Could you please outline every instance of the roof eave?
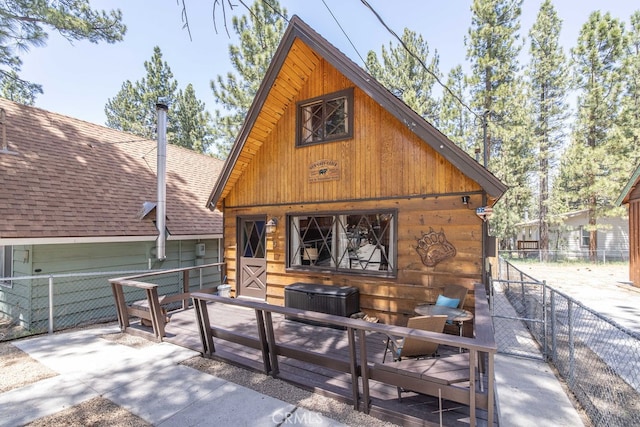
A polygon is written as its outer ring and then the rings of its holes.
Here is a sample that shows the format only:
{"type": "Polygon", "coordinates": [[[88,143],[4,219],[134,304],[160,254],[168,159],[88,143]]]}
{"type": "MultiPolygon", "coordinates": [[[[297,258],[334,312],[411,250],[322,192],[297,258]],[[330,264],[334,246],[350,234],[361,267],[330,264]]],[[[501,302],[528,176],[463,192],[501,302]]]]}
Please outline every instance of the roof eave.
{"type": "Polygon", "coordinates": [[[620,206],[629,202],[629,198],[632,191],[638,184],[640,180],[640,164],[638,166],[623,189],[620,196],[616,201],[616,206],[620,206]]]}
{"type": "Polygon", "coordinates": [[[226,160],[218,179],[215,184],[207,203],[209,209],[214,210],[218,203],[239,156],[243,149],[247,139],[266,99],[272,86],[275,81],[282,66],[295,39],[291,34],[296,30],[294,23],[300,21],[295,15],[291,20],[287,29],[277,50],[258,90],[238,135],[226,160]]]}

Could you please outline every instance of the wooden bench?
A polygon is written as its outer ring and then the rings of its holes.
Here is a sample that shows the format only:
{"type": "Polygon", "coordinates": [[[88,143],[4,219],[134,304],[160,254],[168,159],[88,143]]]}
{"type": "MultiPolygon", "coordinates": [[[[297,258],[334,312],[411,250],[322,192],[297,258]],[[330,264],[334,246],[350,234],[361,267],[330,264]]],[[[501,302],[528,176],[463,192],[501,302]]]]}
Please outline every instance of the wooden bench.
{"type": "MultiPolygon", "coordinates": [[[[183,309],[187,309],[189,301],[192,293],[186,291],[172,295],[158,295],[158,285],[131,280],[119,279],[110,279],[112,289],[116,302],[116,306],[119,322],[122,332],[133,331],[130,329],[130,317],[137,317],[141,319],[140,324],[152,328],[152,333],[148,334],[143,331],[138,331],[141,335],[145,336],[149,335],[158,341],[162,341],[162,339],[165,335],[165,327],[168,322],[167,310],[162,307],[177,302],[181,302],[183,309]],[[123,286],[135,287],[144,290],[146,294],[146,298],[129,304],[126,303],[123,286]]],[[[198,289],[199,293],[213,293],[217,290],[217,286],[198,289]]],[[[184,290],[188,289],[188,279],[184,278],[184,290]]]]}

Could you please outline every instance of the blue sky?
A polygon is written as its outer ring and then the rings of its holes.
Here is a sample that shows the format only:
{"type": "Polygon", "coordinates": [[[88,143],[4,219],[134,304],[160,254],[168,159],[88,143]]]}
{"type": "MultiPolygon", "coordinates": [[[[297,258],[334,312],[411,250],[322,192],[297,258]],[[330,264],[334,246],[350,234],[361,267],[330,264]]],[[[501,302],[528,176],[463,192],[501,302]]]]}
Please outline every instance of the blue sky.
{"type": "MultiPolygon", "coordinates": [[[[228,58],[228,45],[238,43],[229,21],[230,39],[224,29],[221,13],[216,15],[217,33],[214,28],[212,13],[213,0],[185,0],[192,37],[191,41],[181,19],[181,4],[175,0],[95,0],[90,3],[100,9],[121,8],[128,31],[123,42],[115,44],[70,43],[52,32],[46,46],[32,49],[23,56],[22,78],[43,84],[44,94],[36,98],[37,107],[100,124],[105,122],[104,107],[108,99],[114,97],[125,80],[137,81],[146,76],[143,63],[151,58],[154,46],[159,46],[181,89],[192,82],[198,96],[212,113],[217,107],[209,83],[218,75],[234,72],[228,58]]],[[[457,64],[468,66],[464,41],[471,23],[470,0],[367,0],[399,36],[406,27],[422,35],[433,53],[436,49],[440,57],[440,69],[443,74],[457,64]]],[[[357,0],[279,0],[290,16],[296,14],[357,63],[362,65],[357,53],[364,58],[369,50],[379,52],[382,45],[388,46],[392,38],[368,9],[357,0]],[[324,4],[329,7],[357,50],[353,48],[324,4]]],[[[607,11],[627,23],[634,10],[640,10],[640,5],[631,0],[555,0],[554,4],[563,24],[561,40],[567,54],[576,41],[580,28],[593,10],[607,11]]],[[[526,35],[535,20],[542,0],[524,0],[520,34],[526,35]]],[[[239,4],[231,14],[242,14],[247,10],[239,4]]]]}

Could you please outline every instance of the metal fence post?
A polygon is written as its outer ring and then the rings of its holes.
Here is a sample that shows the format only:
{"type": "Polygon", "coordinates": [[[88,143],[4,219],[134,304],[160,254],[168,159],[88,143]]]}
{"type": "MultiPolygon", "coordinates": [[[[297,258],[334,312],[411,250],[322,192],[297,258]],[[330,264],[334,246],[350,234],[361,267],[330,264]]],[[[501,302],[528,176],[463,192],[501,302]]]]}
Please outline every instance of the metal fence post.
{"type": "Polygon", "coordinates": [[[54,317],[53,294],[53,277],[54,276],[50,275],[48,281],[49,305],[48,334],[53,334],[54,324],[53,326],[54,321],[54,317]]]}
{"type": "Polygon", "coordinates": [[[573,326],[572,316],[573,306],[573,301],[569,299],[567,307],[568,315],[568,329],[569,351],[569,363],[567,376],[568,382],[572,387],[574,384],[574,377],[575,351],[574,347],[573,326]]]}
{"type": "Polygon", "coordinates": [[[550,298],[551,302],[550,306],[551,314],[551,323],[550,327],[551,331],[550,330],[552,342],[551,347],[551,354],[552,360],[555,364],[557,361],[557,346],[556,335],[557,337],[556,328],[556,313],[555,296],[555,292],[552,288],[550,298]]]}
{"type": "Polygon", "coordinates": [[[527,314],[525,292],[524,275],[522,271],[520,271],[520,282],[521,294],[522,306],[525,311],[524,310],[526,316],[527,314]]]}
{"type": "Polygon", "coordinates": [[[546,279],[542,283],[542,306],[543,326],[542,324],[543,356],[544,360],[548,360],[547,332],[547,296],[546,279]]]}
{"type": "Polygon", "coordinates": [[[495,315],[494,292],[494,282],[493,278],[490,278],[489,283],[490,287],[489,288],[489,305],[490,311],[492,318],[493,319],[495,315]]]}

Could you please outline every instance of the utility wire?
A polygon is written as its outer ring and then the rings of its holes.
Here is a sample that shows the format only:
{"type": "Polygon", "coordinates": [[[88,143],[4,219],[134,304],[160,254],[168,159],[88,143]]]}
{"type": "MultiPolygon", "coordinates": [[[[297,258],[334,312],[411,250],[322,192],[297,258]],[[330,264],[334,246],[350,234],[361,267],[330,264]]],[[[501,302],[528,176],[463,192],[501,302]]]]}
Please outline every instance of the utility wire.
{"type": "MultiPolygon", "coordinates": [[[[436,82],[454,98],[459,104],[470,112],[475,118],[480,119],[484,122],[486,121],[486,115],[480,115],[474,111],[456,94],[445,84],[441,81],[439,77],[432,71],[429,68],[420,57],[411,50],[397,33],[392,29],[388,25],[376,10],[369,4],[367,0],[361,0],[362,4],[371,11],[381,24],[398,42],[407,53],[417,60],[420,65],[434,78],[436,82]]],[[[325,1],[321,0],[342,32],[364,65],[368,70],[367,64],[354,44],[325,1]]],[[[214,28],[217,30],[215,22],[215,10],[217,5],[221,4],[227,35],[229,35],[228,29],[226,23],[226,14],[225,1],[232,10],[234,6],[230,0],[214,0],[213,14],[214,16],[214,28]]],[[[274,8],[272,4],[266,0],[263,0],[263,4],[267,5],[274,13],[276,13],[288,23],[289,19],[274,8]]],[[[182,11],[184,26],[189,32],[190,38],[191,35],[186,15],[186,8],[184,0],[182,0],[183,11],[182,11]]],[[[251,14],[251,10],[243,0],[238,0],[251,14]]]]}
{"type": "Polygon", "coordinates": [[[452,97],[472,114],[476,117],[481,119],[484,118],[475,112],[456,95],[447,85],[442,82],[436,74],[431,71],[421,58],[412,51],[409,48],[404,42],[386,23],[375,9],[365,0],[361,0],[364,6],[368,8],[385,28],[399,43],[409,54],[417,60],[420,64],[436,81],[439,85],[449,93],[452,97]]]}
{"type": "Polygon", "coordinates": [[[325,1],[326,0],[322,0],[323,3],[330,14],[352,47],[362,62],[369,72],[367,64],[354,44],[347,34],[334,14],[325,1]]]}

